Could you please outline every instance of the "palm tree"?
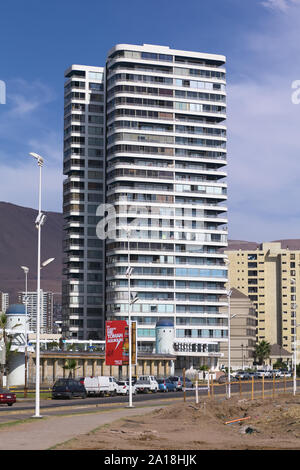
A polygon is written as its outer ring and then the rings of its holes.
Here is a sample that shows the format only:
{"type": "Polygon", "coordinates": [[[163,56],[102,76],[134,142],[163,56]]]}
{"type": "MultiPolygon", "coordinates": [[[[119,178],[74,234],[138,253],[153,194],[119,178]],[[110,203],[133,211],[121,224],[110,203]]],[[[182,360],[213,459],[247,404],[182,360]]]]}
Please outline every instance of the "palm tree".
{"type": "Polygon", "coordinates": [[[255,348],[255,357],[258,359],[259,363],[259,364],[263,364],[266,358],[267,359],[269,357],[271,349],[271,345],[267,341],[263,340],[257,344],[255,348]]]}
{"type": "Polygon", "coordinates": [[[78,366],[77,368],[77,363],[75,359],[67,359],[64,364],[63,369],[64,369],[69,371],[69,378],[73,378],[73,373],[76,371],[74,370],[79,368],[78,366]]]}

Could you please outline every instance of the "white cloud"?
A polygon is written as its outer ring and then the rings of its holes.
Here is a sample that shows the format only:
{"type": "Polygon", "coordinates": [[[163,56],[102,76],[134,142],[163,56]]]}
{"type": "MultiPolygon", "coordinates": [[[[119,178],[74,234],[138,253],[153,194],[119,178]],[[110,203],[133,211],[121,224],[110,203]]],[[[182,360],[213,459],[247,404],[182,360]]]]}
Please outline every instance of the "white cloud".
{"type": "Polygon", "coordinates": [[[37,137],[29,138],[28,144],[35,152],[40,154],[44,157],[46,166],[48,161],[52,165],[59,165],[62,167],[63,152],[62,147],[63,146],[62,139],[62,135],[57,132],[53,130],[48,130],[37,137]]]}
{"type": "Polygon", "coordinates": [[[0,200],[31,207],[36,207],[36,195],[33,189],[37,183],[37,169],[33,159],[29,157],[29,152],[35,152],[43,155],[45,162],[43,172],[44,210],[61,211],[62,187],[62,135],[55,129],[58,127],[56,122],[50,127],[51,120],[49,117],[51,104],[55,103],[56,95],[48,85],[37,81],[29,83],[21,79],[10,80],[7,86],[7,104],[0,107],[0,172],[1,176],[0,195],[0,200]]]}
{"type": "Polygon", "coordinates": [[[262,0],[262,5],[268,8],[276,10],[285,11],[283,12],[287,11],[288,8],[294,5],[300,5],[300,1],[298,0],[264,0],[263,2],[262,0]]]}
{"type": "Polygon", "coordinates": [[[31,113],[46,104],[47,104],[55,99],[55,95],[52,90],[46,85],[37,80],[31,83],[29,83],[22,79],[15,79],[10,82],[7,88],[7,94],[8,114],[19,116],[31,113]]]}
{"type": "Polygon", "coordinates": [[[234,83],[228,82],[228,175],[229,239],[244,239],[256,241],[273,240],[281,238],[299,238],[300,230],[300,211],[299,207],[300,193],[299,178],[300,174],[299,151],[300,105],[292,104],[292,82],[300,78],[295,58],[299,56],[299,42],[294,40],[298,35],[300,23],[300,15],[285,16],[281,24],[278,20],[269,23],[263,33],[252,34],[249,38],[245,53],[248,60],[241,64],[241,76],[234,83]]]}

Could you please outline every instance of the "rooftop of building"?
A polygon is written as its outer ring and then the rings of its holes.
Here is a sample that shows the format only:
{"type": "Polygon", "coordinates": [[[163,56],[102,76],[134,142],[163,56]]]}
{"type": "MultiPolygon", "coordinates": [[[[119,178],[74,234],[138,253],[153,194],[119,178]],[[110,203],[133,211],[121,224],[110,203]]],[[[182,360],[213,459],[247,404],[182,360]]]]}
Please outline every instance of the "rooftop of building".
{"type": "Polygon", "coordinates": [[[272,245],[277,247],[282,250],[286,250],[295,251],[300,250],[300,239],[281,239],[283,240],[278,240],[267,242],[259,242],[261,243],[249,241],[235,240],[228,240],[228,247],[223,251],[239,251],[237,250],[245,251],[249,251],[264,250],[267,246],[272,245]]]}

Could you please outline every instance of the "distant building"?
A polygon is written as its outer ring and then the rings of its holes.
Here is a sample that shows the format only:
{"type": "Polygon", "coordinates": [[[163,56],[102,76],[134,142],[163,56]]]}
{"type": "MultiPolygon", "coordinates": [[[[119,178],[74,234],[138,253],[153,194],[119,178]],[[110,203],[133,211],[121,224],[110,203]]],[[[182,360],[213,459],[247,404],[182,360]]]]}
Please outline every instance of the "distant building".
{"type": "Polygon", "coordinates": [[[9,305],[9,295],[8,293],[0,292],[0,312],[5,313],[9,305]]]}
{"type": "MultiPolygon", "coordinates": [[[[250,300],[246,295],[234,288],[232,288],[232,293],[230,299],[230,313],[232,317],[230,326],[231,336],[230,334],[231,344],[230,350],[231,352],[231,367],[234,369],[244,369],[253,367],[255,346],[256,344],[256,312],[252,302],[250,300]]],[[[222,343],[220,350],[224,355],[220,361],[226,368],[228,363],[228,343],[222,343]]],[[[228,313],[227,307],[220,310],[224,313],[228,313]]]]}
{"type": "MultiPolygon", "coordinates": [[[[40,313],[41,313],[40,323],[41,327],[41,333],[52,333],[53,327],[53,293],[41,291],[40,313]]],[[[28,292],[28,296],[27,311],[30,319],[29,324],[29,329],[36,332],[37,306],[37,292],[28,292]]],[[[25,304],[25,292],[18,292],[18,302],[25,304]]]]}
{"type": "MultiPolygon", "coordinates": [[[[256,310],[256,336],[258,342],[265,340],[272,345],[276,344],[290,352],[293,352],[294,344],[300,337],[300,329],[294,326],[300,322],[300,313],[296,303],[300,300],[300,250],[283,248],[283,244],[279,242],[261,243],[258,249],[225,250],[229,260],[229,288],[234,287],[250,298],[256,310]]],[[[299,352],[296,362],[299,363],[299,352]]]]}

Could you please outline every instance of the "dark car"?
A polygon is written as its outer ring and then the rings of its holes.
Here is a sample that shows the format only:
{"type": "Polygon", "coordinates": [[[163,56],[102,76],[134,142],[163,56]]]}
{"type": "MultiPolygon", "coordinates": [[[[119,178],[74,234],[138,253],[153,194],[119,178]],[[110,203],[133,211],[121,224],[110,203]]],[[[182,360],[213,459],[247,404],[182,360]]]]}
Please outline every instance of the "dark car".
{"type": "Polygon", "coordinates": [[[250,373],[245,371],[240,371],[242,372],[237,372],[235,376],[237,380],[238,379],[239,381],[239,379],[244,380],[251,380],[252,378],[251,374],[250,373]]]}
{"type": "Polygon", "coordinates": [[[16,395],[8,390],[6,389],[0,389],[0,404],[8,404],[6,405],[11,406],[15,403],[16,403],[16,395]]]}
{"type": "Polygon", "coordinates": [[[86,390],[83,384],[78,381],[74,379],[58,379],[54,384],[52,390],[52,399],[63,398],[67,398],[72,399],[70,398],[77,397],[86,398],[87,394],[86,390]]]}

